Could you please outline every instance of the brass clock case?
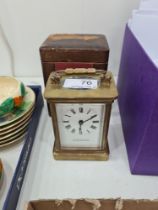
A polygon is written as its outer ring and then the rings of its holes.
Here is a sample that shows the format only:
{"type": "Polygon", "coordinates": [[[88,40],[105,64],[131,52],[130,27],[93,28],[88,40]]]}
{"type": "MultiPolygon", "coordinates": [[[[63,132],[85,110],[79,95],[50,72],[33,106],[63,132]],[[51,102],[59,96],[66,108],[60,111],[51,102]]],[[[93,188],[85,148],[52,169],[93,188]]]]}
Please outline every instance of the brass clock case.
{"type": "Polygon", "coordinates": [[[58,160],[107,160],[109,153],[108,142],[107,138],[112,104],[118,95],[114,80],[111,72],[106,72],[103,70],[99,70],[95,71],[92,69],[88,70],[92,72],[86,72],[87,70],[83,69],[81,71],[76,73],[74,70],[66,71],[53,72],[48,79],[44,95],[47,101],[50,105],[51,114],[54,133],[55,137],[55,141],[53,150],[54,158],[58,160]],[[94,79],[98,81],[98,87],[95,89],[79,89],[63,88],[64,81],[68,78],[81,78],[94,79]],[[101,140],[99,144],[96,143],[96,148],[92,143],[92,139],[94,142],[97,138],[101,140]],[[82,105],[84,108],[84,112],[80,113],[82,105]],[[92,109],[91,113],[87,113],[89,109],[92,109]],[[89,143],[85,142],[89,140],[89,143]],[[72,106],[74,108],[69,108],[72,106]]]}

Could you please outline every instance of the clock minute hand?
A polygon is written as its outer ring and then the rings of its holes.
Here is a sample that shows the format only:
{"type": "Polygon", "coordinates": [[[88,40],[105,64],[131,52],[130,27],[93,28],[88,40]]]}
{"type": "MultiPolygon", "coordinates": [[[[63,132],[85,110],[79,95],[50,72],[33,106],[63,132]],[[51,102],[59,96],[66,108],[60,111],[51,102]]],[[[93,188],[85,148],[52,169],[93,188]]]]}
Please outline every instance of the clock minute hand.
{"type": "Polygon", "coordinates": [[[83,123],[84,123],[98,116],[96,115],[98,114],[96,114],[92,116],[86,120],[83,121],[83,123]]]}

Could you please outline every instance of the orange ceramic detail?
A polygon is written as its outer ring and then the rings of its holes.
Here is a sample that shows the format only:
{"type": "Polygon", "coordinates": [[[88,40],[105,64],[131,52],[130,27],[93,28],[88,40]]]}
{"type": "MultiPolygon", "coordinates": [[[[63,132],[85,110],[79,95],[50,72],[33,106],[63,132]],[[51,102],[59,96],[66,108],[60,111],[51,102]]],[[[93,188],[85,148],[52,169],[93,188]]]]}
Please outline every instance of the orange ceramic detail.
{"type": "Polygon", "coordinates": [[[23,101],[23,97],[21,96],[16,97],[14,99],[14,103],[15,107],[19,107],[22,103],[23,101]]]}

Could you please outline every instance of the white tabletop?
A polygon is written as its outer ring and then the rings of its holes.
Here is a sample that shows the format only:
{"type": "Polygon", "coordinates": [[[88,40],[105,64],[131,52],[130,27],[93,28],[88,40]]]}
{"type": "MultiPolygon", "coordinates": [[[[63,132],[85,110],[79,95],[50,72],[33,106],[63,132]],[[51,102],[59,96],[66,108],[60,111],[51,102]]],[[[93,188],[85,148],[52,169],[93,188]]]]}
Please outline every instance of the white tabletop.
{"type": "MultiPolygon", "coordinates": [[[[137,199],[142,198],[157,199],[158,191],[158,177],[131,175],[130,171],[125,147],[120,118],[117,103],[116,101],[113,105],[108,137],[110,149],[110,156],[108,161],[57,161],[53,159],[52,151],[54,138],[51,121],[51,118],[48,116],[46,103],[45,104],[40,121],[36,137],[31,156],[26,173],[17,208],[17,210],[23,210],[26,202],[35,199],[48,199],[81,198],[116,198],[120,197],[125,198],[133,198],[137,199]]],[[[8,187],[10,183],[20,151],[22,147],[22,143],[21,143],[7,150],[0,151],[0,155],[4,163],[5,176],[2,188],[0,192],[0,198],[2,202],[0,202],[0,210],[4,200],[8,187]]],[[[34,84],[41,84],[42,78],[27,80],[25,77],[25,82],[28,84],[34,84]]]]}

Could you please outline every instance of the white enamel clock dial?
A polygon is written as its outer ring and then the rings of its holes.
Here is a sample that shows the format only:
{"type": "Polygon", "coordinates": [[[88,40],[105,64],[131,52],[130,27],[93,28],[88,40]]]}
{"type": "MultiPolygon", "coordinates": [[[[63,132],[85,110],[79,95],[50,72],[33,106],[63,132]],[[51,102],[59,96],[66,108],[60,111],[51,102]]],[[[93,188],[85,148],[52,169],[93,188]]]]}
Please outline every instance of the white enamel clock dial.
{"type": "Polygon", "coordinates": [[[102,146],[103,128],[104,122],[105,108],[105,104],[100,104],[96,103],[96,104],[91,103],[87,104],[77,104],[75,103],[71,104],[61,103],[57,103],[56,105],[57,117],[59,131],[60,141],[61,147],[65,149],[73,148],[76,149],[98,149],[102,146]]]}

